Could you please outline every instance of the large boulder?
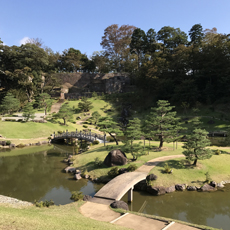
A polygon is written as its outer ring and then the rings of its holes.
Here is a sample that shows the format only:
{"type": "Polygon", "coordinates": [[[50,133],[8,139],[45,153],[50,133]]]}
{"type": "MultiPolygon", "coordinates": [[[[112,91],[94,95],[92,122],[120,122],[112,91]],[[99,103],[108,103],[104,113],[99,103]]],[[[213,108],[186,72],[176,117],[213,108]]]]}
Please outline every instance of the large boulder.
{"type": "Polygon", "coordinates": [[[200,188],[200,191],[205,192],[214,191],[217,189],[208,184],[206,184],[200,188]]]}
{"type": "Polygon", "coordinates": [[[167,192],[166,191],[165,187],[159,186],[154,187],[152,186],[148,186],[147,189],[148,192],[154,195],[163,195],[167,192]]]}
{"type": "Polygon", "coordinates": [[[120,209],[129,210],[128,205],[128,204],[123,201],[119,200],[120,201],[115,201],[109,205],[113,208],[120,209]]]}
{"type": "Polygon", "coordinates": [[[109,167],[114,166],[120,165],[124,165],[127,164],[127,158],[125,154],[125,153],[118,149],[114,150],[112,150],[106,157],[104,161],[104,164],[109,167]]]}

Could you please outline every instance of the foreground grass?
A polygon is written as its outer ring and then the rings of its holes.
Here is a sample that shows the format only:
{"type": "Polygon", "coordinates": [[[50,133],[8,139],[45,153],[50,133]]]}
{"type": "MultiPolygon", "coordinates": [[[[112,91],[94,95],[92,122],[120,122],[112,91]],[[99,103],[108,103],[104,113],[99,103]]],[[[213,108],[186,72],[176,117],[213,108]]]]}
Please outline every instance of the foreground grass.
{"type": "Polygon", "coordinates": [[[128,229],[126,228],[117,226],[105,222],[97,221],[85,217],[79,212],[79,208],[84,202],[76,202],[67,205],[59,206],[52,206],[48,208],[39,208],[35,207],[16,209],[18,208],[7,207],[4,205],[0,205],[0,229],[10,229],[25,230],[23,229],[31,230],[35,230],[53,229],[57,230],[70,229],[79,229],[83,230],[94,229],[102,229],[106,230],[111,229],[128,229]]]}

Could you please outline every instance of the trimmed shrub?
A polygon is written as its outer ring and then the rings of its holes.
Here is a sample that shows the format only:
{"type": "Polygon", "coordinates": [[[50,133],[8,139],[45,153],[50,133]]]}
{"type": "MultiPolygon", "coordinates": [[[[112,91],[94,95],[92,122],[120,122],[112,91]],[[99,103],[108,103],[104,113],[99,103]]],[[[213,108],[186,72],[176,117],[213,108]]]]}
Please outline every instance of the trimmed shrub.
{"type": "Polygon", "coordinates": [[[215,153],[216,155],[220,155],[221,153],[221,151],[220,150],[216,150],[215,153]]]}
{"type": "Polygon", "coordinates": [[[6,145],[10,145],[11,143],[10,139],[9,141],[8,139],[6,142],[6,145]]]}
{"type": "Polygon", "coordinates": [[[112,178],[116,177],[119,173],[119,171],[118,167],[114,167],[108,172],[108,176],[111,178],[112,178]]]}
{"type": "Polygon", "coordinates": [[[78,191],[72,191],[71,194],[72,194],[70,199],[75,201],[82,200],[83,200],[84,195],[83,194],[82,192],[78,191]]]}
{"type": "Polygon", "coordinates": [[[137,169],[137,165],[136,164],[132,164],[128,166],[127,169],[129,172],[132,172],[136,170],[137,169]]]}
{"type": "Polygon", "coordinates": [[[91,143],[94,145],[96,145],[100,143],[98,140],[96,140],[91,143]]]}
{"type": "Polygon", "coordinates": [[[62,131],[57,131],[58,134],[62,134],[64,132],[62,131]]]}
{"type": "Polygon", "coordinates": [[[34,202],[36,206],[37,207],[41,207],[39,208],[44,207],[48,207],[54,205],[54,202],[52,200],[48,201],[47,200],[38,202],[35,200],[35,202],[34,202]]]}
{"type": "Polygon", "coordinates": [[[95,168],[96,167],[102,167],[103,163],[103,161],[101,161],[97,156],[94,161],[95,168]]]}
{"type": "Polygon", "coordinates": [[[83,125],[84,128],[88,128],[88,126],[87,125],[83,125]]]}

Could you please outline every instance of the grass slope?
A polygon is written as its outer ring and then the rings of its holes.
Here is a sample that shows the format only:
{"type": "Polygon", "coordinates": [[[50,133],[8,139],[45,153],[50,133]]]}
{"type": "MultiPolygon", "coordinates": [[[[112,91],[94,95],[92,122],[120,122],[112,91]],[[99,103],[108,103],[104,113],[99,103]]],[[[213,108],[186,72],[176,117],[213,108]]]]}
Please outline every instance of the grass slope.
{"type": "Polygon", "coordinates": [[[48,208],[40,208],[34,207],[18,209],[17,208],[7,207],[4,205],[0,205],[0,229],[10,229],[25,230],[23,229],[32,230],[42,230],[46,229],[53,230],[77,229],[81,230],[98,229],[103,230],[127,229],[127,228],[116,226],[112,224],[104,222],[92,220],[92,219],[84,217],[79,211],[79,207],[84,203],[82,202],[76,202],[67,205],[59,206],[52,206],[48,208]]]}

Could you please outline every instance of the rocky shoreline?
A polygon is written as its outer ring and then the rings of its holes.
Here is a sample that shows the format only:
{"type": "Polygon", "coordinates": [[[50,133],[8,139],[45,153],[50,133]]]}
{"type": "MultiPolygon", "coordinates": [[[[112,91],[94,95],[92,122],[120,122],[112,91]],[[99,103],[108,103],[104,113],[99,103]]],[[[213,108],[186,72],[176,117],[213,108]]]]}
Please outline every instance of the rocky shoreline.
{"type": "Polygon", "coordinates": [[[14,207],[26,207],[33,206],[33,203],[25,201],[18,200],[18,199],[2,195],[0,195],[0,204],[7,204],[14,207]]]}

